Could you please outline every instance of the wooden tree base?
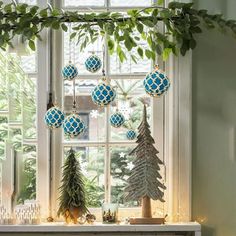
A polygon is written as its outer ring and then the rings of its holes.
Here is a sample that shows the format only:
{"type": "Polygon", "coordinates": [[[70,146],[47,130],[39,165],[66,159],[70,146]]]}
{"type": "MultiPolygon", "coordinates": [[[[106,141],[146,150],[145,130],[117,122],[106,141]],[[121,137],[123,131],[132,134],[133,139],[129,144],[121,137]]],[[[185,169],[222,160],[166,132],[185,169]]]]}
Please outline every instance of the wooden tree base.
{"type": "Polygon", "coordinates": [[[165,222],[165,218],[130,218],[129,220],[131,225],[144,224],[164,224],[165,222]]]}

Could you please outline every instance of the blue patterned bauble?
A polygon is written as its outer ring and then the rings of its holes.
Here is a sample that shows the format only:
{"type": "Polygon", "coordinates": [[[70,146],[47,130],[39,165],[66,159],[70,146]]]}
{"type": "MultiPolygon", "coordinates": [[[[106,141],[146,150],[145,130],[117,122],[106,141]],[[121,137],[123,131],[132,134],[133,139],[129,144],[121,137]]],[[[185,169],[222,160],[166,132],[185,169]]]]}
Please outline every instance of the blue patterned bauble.
{"type": "Polygon", "coordinates": [[[55,107],[51,107],[46,113],[44,117],[44,120],[46,124],[49,128],[59,128],[62,124],[64,120],[64,114],[58,107],[54,106],[55,107]]]}
{"type": "Polygon", "coordinates": [[[116,96],[116,92],[114,88],[109,84],[105,82],[101,82],[94,88],[91,95],[92,99],[93,102],[97,105],[101,106],[105,106],[112,102],[115,98],[116,96]]]}
{"type": "Polygon", "coordinates": [[[74,113],[66,117],[63,123],[63,127],[65,135],[67,135],[71,137],[73,137],[77,136],[82,133],[85,129],[85,125],[83,121],[79,115],[74,113]]]}
{"type": "Polygon", "coordinates": [[[132,140],[134,140],[135,139],[137,135],[135,131],[133,130],[128,130],[126,134],[127,139],[132,140]]]}
{"type": "Polygon", "coordinates": [[[160,96],[165,92],[167,91],[170,86],[170,82],[167,76],[157,67],[156,67],[154,71],[148,74],[144,80],[143,85],[144,83],[145,90],[148,94],[155,97],[160,96]]]}
{"type": "Polygon", "coordinates": [[[111,115],[110,120],[111,127],[112,126],[116,128],[119,128],[120,127],[124,124],[125,120],[125,118],[122,113],[121,113],[117,111],[116,113],[115,111],[115,113],[111,115]]]}
{"type": "Polygon", "coordinates": [[[65,66],[62,70],[62,75],[64,79],[73,80],[74,78],[78,76],[78,70],[76,66],[70,63],[69,64],[65,66]]]}
{"type": "Polygon", "coordinates": [[[90,72],[93,73],[97,72],[101,67],[102,66],[102,62],[100,58],[99,57],[95,55],[92,55],[86,59],[85,64],[86,69],[90,72]]]}

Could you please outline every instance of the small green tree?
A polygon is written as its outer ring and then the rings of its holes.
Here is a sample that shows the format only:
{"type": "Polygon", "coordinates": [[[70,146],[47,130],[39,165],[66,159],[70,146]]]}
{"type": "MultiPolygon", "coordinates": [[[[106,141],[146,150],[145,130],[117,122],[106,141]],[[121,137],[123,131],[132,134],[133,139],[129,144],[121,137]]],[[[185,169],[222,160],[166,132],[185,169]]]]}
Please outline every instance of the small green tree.
{"type": "Polygon", "coordinates": [[[62,183],[60,187],[59,208],[57,214],[58,216],[63,215],[67,223],[72,222],[76,224],[79,217],[89,212],[86,205],[86,197],[84,185],[84,178],[82,174],[79,161],[76,158],[74,149],[69,149],[67,157],[63,168],[62,183]]]}

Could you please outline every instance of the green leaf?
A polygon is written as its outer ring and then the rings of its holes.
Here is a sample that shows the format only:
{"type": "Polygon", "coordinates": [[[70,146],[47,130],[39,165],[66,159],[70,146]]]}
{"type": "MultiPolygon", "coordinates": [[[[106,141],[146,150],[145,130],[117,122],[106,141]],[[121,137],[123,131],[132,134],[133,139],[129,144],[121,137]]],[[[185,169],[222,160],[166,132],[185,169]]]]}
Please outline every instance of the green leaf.
{"type": "Polygon", "coordinates": [[[5,12],[10,13],[12,12],[12,3],[5,5],[3,9],[4,9],[5,12]]]}
{"type": "Polygon", "coordinates": [[[44,9],[40,11],[39,14],[41,17],[47,17],[48,13],[48,9],[44,9]]]}
{"type": "Polygon", "coordinates": [[[152,57],[152,52],[150,50],[146,49],[145,52],[146,57],[149,59],[152,57]]]}
{"type": "Polygon", "coordinates": [[[36,48],[35,46],[35,42],[33,40],[29,40],[29,46],[34,52],[36,48]]]}
{"type": "Polygon", "coordinates": [[[142,34],[143,32],[143,25],[142,24],[137,22],[137,23],[136,27],[139,33],[142,34]]]}
{"type": "Polygon", "coordinates": [[[195,49],[195,48],[197,44],[196,40],[192,38],[190,41],[190,47],[191,49],[195,49]]]}
{"type": "Polygon", "coordinates": [[[75,32],[73,32],[70,36],[70,40],[71,40],[75,37],[77,33],[75,32]]]}
{"type": "Polygon", "coordinates": [[[158,5],[162,5],[164,2],[164,0],[158,0],[157,3],[158,5]]]}
{"type": "Polygon", "coordinates": [[[68,31],[68,27],[63,23],[61,25],[62,30],[66,32],[68,31]]]}
{"type": "Polygon", "coordinates": [[[109,39],[108,42],[108,48],[111,54],[112,53],[113,53],[114,48],[114,44],[113,40],[109,39]]]}
{"type": "Polygon", "coordinates": [[[149,27],[154,27],[155,25],[151,20],[145,19],[147,20],[143,20],[143,24],[149,27]]]}
{"type": "Polygon", "coordinates": [[[138,47],[137,51],[140,57],[143,58],[143,49],[140,47],[138,47]]]}
{"type": "Polygon", "coordinates": [[[172,51],[172,49],[170,48],[165,48],[163,51],[162,57],[163,55],[163,60],[166,61],[168,59],[169,55],[172,51]]]}

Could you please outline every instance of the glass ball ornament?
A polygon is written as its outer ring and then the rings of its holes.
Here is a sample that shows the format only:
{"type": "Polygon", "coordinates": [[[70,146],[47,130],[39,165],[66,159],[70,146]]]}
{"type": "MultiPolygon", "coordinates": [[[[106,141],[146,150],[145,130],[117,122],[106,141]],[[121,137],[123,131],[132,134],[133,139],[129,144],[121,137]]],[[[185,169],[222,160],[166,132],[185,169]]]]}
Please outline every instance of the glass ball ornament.
{"type": "Polygon", "coordinates": [[[137,136],[136,132],[133,130],[131,129],[127,131],[126,134],[127,139],[132,140],[134,140],[137,136]]]}
{"type": "Polygon", "coordinates": [[[143,82],[146,93],[154,97],[156,97],[160,96],[167,91],[170,86],[170,82],[168,78],[164,72],[160,70],[158,66],[156,66],[154,70],[146,76],[143,82]]]}
{"type": "Polygon", "coordinates": [[[100,58],[99,57],[95,55],[92,55],[88,57],[85,62],[85,66],[88,71],[92,73],[94,73],[98,71],[102,66],[102,62],[100,58]]]}
{"type": "Polygon", "coordinates": [[[116,112],[112,114],[110,118],[110,122],[111,126],[116,127],[114,128],[118,128],[120,127],[124,124],[125,120],[125,118],[122,113],[121,113],[118,111],[116,111],[116,112]]]}
{"type": "Polygon", "coordinates": [[[47,110],[47,111],[44,117],[44,120],[46,124],[49,128],[58,128],[62,126],[64,119],[64,113],[56,106],[54,106],[47,110]]]}
{"type": "Polygon", "coordinates": [[[68,64],[67,65],[63,67],[62,71],[62,75],[65,80],[72,80],[78,76],[78,71],[77,67],[73,64],[70,63],[68,64]]]}
{"type": "Polygon", "coordinates": [[[112,102],[115,98],[116,96],[116,92],[113,86],[112,86],[108,83],[105,81],[103,81],[97,85],[93,90],[91,95],[92,99],[92,100],[96,105],[101,106],[105,106],[112,102]]]}
{"type": "Polygon", "coordinates": [[[77,136],[82,133],[83,133],[85,129],[85,125],[83,121],[79,115],[75,113],[72,114],[66,117],[63,123],[64,134],[68,136],[73,137],[77,136]]]}

